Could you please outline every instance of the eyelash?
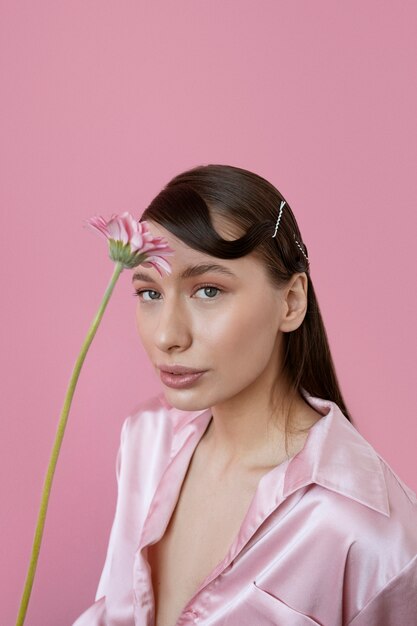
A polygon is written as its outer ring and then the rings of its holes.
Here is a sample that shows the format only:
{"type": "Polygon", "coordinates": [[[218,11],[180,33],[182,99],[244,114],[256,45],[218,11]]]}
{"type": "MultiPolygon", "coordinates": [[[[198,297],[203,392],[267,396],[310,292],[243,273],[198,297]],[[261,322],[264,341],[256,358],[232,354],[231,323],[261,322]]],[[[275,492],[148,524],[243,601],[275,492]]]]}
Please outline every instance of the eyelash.
{"type": "MultiPolygon", "coordinates": [[[[132,296],[139,297],[140,301],[146,303],[154,301],[158,301],[159,299],[157,298],[149,300],[146,301],[141,298],[141,294],[147,292],[149,292],[160,293],[155,290],[149,289],[139,289],[134,292],[133,292],[132,296]]],[[[219,293],[223,293],[223,289],[221,289],[214,285],[210,284],[203,284],[205,285],[200,285],[195,291],[194,293],[197,292],[202,289],[209,288],[217,290],[219,293]]],[[[217,299],[214,297],[206,297],[208,298],[203,298],[203,300],[212,300],[217,299]]]]}

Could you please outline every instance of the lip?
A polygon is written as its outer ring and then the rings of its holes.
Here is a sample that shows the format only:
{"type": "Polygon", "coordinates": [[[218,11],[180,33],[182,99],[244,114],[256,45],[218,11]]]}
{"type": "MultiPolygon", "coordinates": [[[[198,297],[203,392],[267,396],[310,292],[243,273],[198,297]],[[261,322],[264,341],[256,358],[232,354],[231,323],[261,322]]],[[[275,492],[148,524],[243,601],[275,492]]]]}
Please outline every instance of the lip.
{"type": "Polygon", "coordinates": [[[164,371],[160,368],[160,376],[161,380],[166,386],[177,389],[188,388],[195,384],[204,374],[204,371],[199,371],[191,373],[183,374],[175,374],[168,372],[164,371]]]}
{"type": "Polygon", "coordinates": [[[202,373],[206,370],[201,370],[194,368],[184,366],[180,365],[166,365],[162,364],[157,367],[162,371],[160,372],[172,373],[176,375],[182,375],[191,374],[202,373]]]}

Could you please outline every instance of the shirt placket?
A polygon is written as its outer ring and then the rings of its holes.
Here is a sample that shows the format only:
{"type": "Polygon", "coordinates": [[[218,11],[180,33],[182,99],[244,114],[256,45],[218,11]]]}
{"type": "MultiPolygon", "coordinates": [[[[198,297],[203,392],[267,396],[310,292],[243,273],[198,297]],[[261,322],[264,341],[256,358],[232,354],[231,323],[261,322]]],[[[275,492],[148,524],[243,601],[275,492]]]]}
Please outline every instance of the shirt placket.
{"type": "Polygon", "coordinates": [[[242,554],[244,550],[249,550],[251,545],[258,537],[258,531],[262,532],[261,527],[268,518],[279,506],[285,499],[282,494],[286,469],[288,465],[288,460],[273,469],[261,477],[256,490],[240,528],[224,559],[210,572],[184,607],[177,621],[176,626],[187,626],[193,624],[204,623],[205,619],[210,616],[210,587],[217,584],[221,575],[232,565],[234,560],[242,554]]]}
{"type": "MultiPolygon", "coordinates": [[[[182,484],[192,455],[204,430],[193,424],[184,443],[167,467],[154,494],[135,555],[133,579],[135,615],[135,623],[139,626],[154,626],[154,601],[152,587],[150,566],[145,556],[147,547],[161,539],[177,502],[182,484]]],[[[249,549],[250,542],[262,524],[284,499],[282,494],[286,469],[289,461],[285,461],[262,476],[240,528],[224,559],[210,572],[184,607],[175,626],[186,626],[200,623],[209,613],[209,596],[208,589],[211,584],[217,584],[219,577],[245,548],[249,549]]]]}
{"type": "Polygon", "coordinates": [[[154,626],[154,600],[152,587],[150,566],[144,554],[150,544],[155,543],[161,539],[168,524],[178,499],[181,487],[192,455],[206,427],[211,416],[208,414],[203,421],[191,423],[186,427],[188,431],[183,432],[184,441],[166,468],[156,489],[150,505],[149,510],[142,529],[138,547],[135,553],[133,571],[134,610],[135,622],[138,626],[154,626]]]}

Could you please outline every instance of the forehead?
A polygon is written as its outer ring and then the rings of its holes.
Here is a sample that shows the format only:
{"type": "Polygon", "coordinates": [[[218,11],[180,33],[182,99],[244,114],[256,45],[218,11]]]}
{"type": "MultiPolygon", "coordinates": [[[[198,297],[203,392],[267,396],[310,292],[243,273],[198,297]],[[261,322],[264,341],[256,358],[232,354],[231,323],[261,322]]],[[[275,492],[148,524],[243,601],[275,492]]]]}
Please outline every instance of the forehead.
{"type": "MultiPolygon", "coordinates": [[[[192,266],[203,264],[210,265],[218,265],[230,270],[236,277],[258,278],[264,271],[263,264],[252,254],[246,255],[242,257],[234,259],[225,259],[213,256],[194,249],[178,238],[169,231],[158,224],[149,220],[147,222],[152,235],[164,238],[174,253],[166,257],[171,266],[171,277],[177,277],[192,266]]],[[[232,236],[231,231],[223,227],[220,230],[219,221],[215,225],[216,230],[225,239],[231,240],[236,238],[236,236],[232,236]]],[[[153,268],[144,268],[147,274],[151,274],[156,277],[158,272],[153,268]]],[[[185,278],[193,275],[193,273],[185,272],[185,278]]],[[[223,276],[227,277],[227,272],[223,272],[223,276]]],[[[169,278],[164,274],[163,279],[169,278]]],[[[217,273],[222,274],[221,269],[217,273]]]]}
{"type": "Polygon", "coordinates": [[[174,249],[174,254],[169,256],[168,259],[170,262],[179,257],[190,257],[197,255],[205,256],[209,257],[209,255],[205,255],[193,249],[184,242],[162,226],[151,221],[147,221],[149,229],[152,235],[165,238],[170,248],[174,249]]]}

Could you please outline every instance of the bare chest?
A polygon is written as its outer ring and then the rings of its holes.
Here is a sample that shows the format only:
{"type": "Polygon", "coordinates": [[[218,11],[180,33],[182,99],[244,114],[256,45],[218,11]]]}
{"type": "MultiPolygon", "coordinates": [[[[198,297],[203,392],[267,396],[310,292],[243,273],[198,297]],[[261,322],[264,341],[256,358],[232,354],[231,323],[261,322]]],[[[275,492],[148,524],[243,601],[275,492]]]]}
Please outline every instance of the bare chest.
{"type": "Polygon", "coordinates": [[[210,481],[200,472],[195,471],[191,466],[183,483],[178,501],[164,535],[157,543],[149,546],[147,558],[151,567],[155,604],[156,626],[173,626],[187,603],[192,597],[202,582],[225,556],[238,532],[257,487],[260,475],[225,481],[210,481]]]}

